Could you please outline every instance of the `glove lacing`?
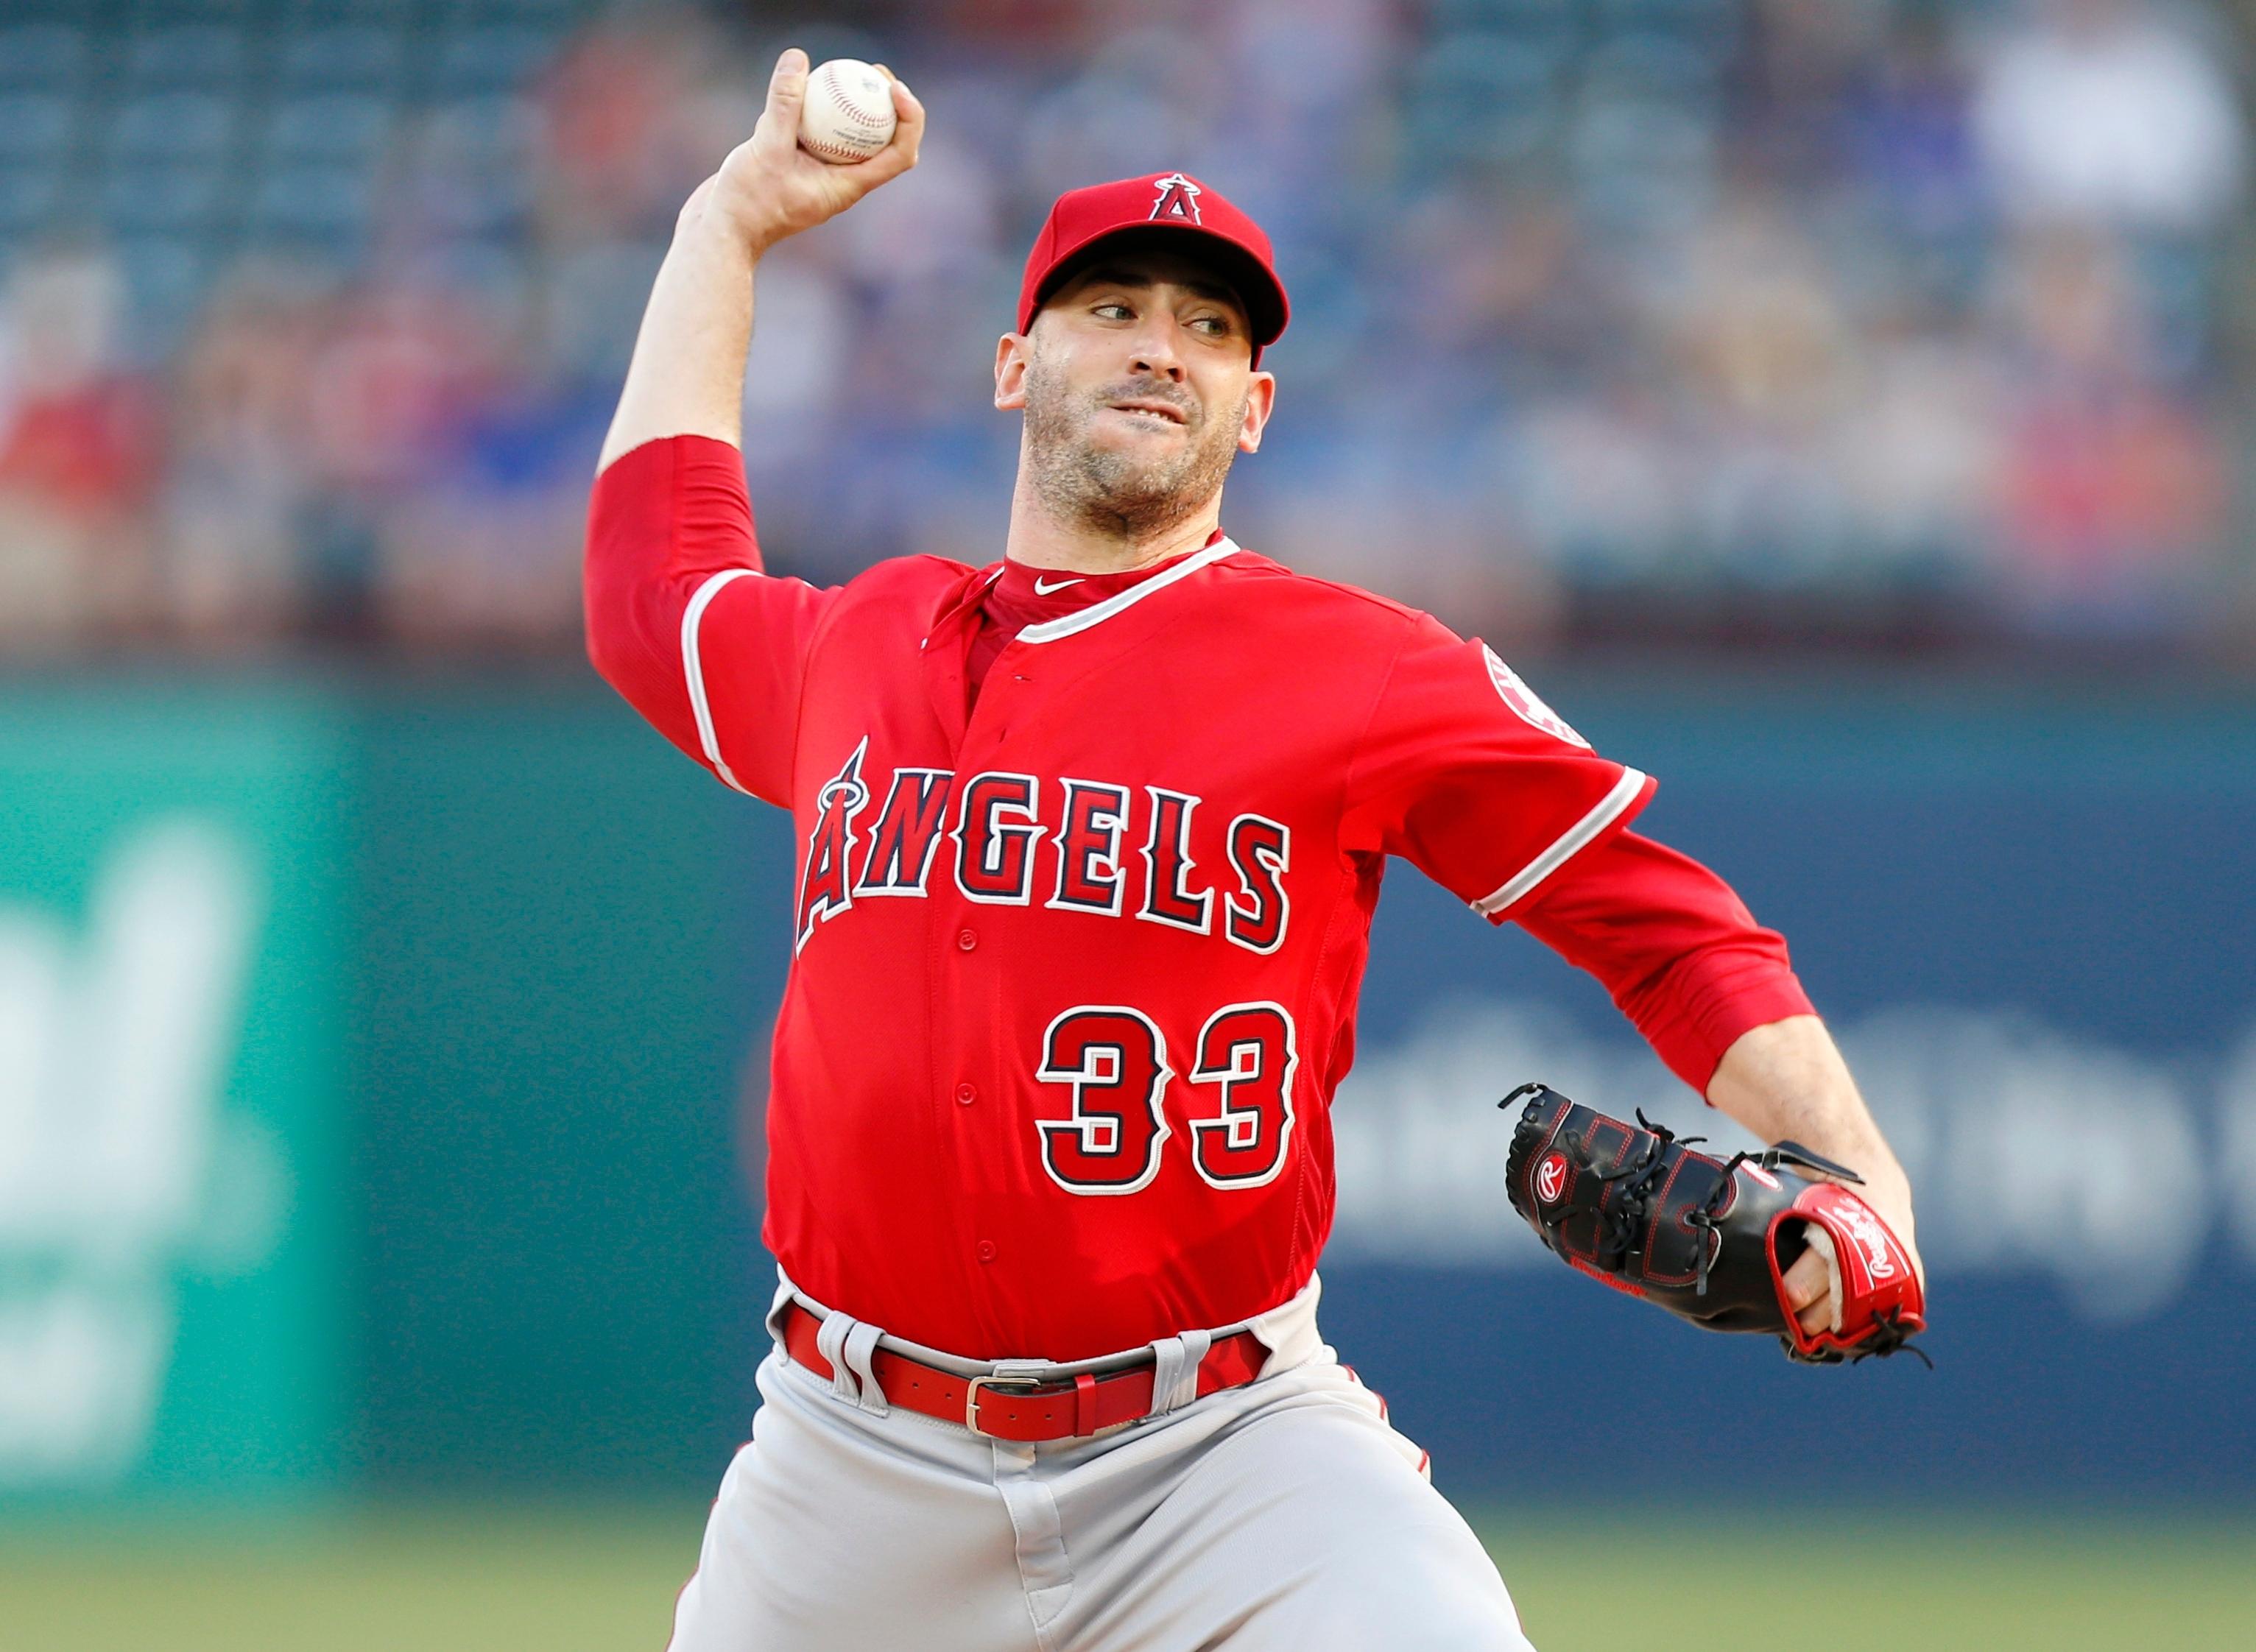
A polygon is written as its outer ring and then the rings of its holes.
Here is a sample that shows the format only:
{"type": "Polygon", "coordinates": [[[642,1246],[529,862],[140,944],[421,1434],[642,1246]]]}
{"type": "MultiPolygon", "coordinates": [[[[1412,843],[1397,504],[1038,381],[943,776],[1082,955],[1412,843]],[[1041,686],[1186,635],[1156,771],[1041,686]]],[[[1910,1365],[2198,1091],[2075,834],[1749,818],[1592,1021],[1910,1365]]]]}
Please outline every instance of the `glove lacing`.
{"type": "MultiPolygon", "coordinates": [[[[1639,1107],[1636,1112],[1637,1121],[1649,1138],[1643,1152],[1611,1171],[1599,1172],[1589,1162],[1589,1144],[1586,1137],[1582,1150],[1585,1170],[1608,1189],[1596,1213],[1597,1228],[1593,1243],[1593,1262],[1608,1273],[1625,1273],[1639,1237],[1645,1231],[1650,1204],[1666,1174],[1667,1149],[1680,1140],[1668,1127],[1649,1121],[1639,1107]]],[[[1708,1257],[1703,1245],[1699,1265],[1699,1294],[1705,1294],[1708,1257]]],[[[1706,1141],[1703,1136],[1681,1137],[1681,1144],[1688,1146],[1706,1141]]]]}

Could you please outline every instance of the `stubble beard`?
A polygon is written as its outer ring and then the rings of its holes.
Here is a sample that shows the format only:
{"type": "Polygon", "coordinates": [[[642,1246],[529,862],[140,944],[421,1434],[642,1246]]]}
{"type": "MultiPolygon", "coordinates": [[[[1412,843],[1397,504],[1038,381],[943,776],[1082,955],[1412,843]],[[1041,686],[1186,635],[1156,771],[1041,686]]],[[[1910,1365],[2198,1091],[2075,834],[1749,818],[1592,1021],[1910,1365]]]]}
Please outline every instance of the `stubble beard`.
{"type": "Polygon", "coordinates": [[[1205,418],[1198,408],[1151,383],[1125,381],[1104,387],[1082,399],[1054,379],[1038,355],[1028,363],[1026,404],[1027,467],[1036,496],[1053,517],[1128,543],[1156,538],[1199,513],[1220,491],[1237,453],[1236,436],[1244,417],[1243,401],[1225,419],[1205,418]],[[1181,406],[1190,424],[1190,440],[1162,455],[1142,459],[1131,451],[1099,446],[1089,439],[1089,424],[1110,400],[1156,396],[1181,406]]]}

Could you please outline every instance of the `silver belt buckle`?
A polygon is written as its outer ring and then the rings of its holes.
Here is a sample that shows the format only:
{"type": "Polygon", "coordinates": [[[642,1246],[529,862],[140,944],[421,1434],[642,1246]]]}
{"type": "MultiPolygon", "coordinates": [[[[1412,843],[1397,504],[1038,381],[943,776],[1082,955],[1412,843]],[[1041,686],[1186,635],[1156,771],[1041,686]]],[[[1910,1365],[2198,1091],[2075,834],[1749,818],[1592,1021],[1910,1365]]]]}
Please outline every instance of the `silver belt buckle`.
{"type": "Polygon", "coordinates": [[[979,1393],[983,1388],[1019,1389],[1030,1393],[1045,1386],[1046,1380],[1029,1375],[988,1374],[976,1375],[969,1379],[966,1385],[964,1426],[974,1434],[991,1438],[977,1423],[977,1404],[979,1393]]]}

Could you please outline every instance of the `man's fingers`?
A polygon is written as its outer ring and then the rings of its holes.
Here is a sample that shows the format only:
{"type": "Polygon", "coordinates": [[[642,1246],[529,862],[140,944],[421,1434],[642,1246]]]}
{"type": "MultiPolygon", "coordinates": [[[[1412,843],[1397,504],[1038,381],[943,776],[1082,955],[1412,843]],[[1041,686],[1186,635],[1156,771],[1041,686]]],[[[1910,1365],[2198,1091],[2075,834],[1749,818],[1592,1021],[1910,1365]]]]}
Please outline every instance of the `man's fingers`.
{"type": "Polygon", "coordinates": [[[802,48],[787,47],[779,55],[771,80],[768,107],[772,109],[788,106],[795,107],[802,102],[810,67],[807,55],[802,48]]]}
{"type": "Polygon", "coordinates": [[[1788,1308],[1797,1311],[1829,1293],[1830,1276],[1823,1258],[1815,1248],[1805,1250],[1783,1276],[1784,1294],[1788,1308]]]}
{"type": "Polygon", "coordinates": [[[779,55],[773,71],[765,108],[756,130],[755,138],[767,146],[796,147],[809,68],[808,56],[801,48],[789,47],[779,55]]]}
{"type": "Polygon", "coordinates": [[[1806,1250],[1786,1272],[1782,1281],[1784,1302],[1807,1335],[1831,1327],[1831,1274],[1823,1256],[1814,1248],[1806,1250]]]}
{"type": "Polygon", "coordinates": [[[864,193],[908,171],[916,165],[926,122],[925,109],[904,83],[896,79],[890,84],[897,117],[896,131],[886,147],[867,159],[841,169],[860,185],[864,193]]]}
{"type": "Polygon", "coordinates": [[[892,143],[889,147],[904,151],[906,155],[901,170],[914,166],[926,128],[926,112],[920,102],[904,82],[895,81],[892,88],[897,117],[897,128],[892,143]]]}

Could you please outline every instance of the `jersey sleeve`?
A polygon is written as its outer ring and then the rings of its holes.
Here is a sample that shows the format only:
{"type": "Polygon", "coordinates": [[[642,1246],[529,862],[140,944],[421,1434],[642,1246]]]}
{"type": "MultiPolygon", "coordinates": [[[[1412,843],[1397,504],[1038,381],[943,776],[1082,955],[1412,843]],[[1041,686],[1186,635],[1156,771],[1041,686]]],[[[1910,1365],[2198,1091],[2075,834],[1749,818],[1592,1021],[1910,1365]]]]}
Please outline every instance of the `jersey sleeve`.
{"type": "Polygon", "coordinates": [[[1518,922],[1568,960],[1597,977],[1668,1067],[1703,1097],[1724,1055],[1745,1032],[1788,1017],[1815,1013],[1779,932],[1760,925],[1726,881],[1695,860],[1632,831],[1623,831],[1577,857],[1522,909],[1518,922]]]}
{"type": "Polygon", "coordinates": [[[803,680],[816,631],[839,592],[767,574],[762,567],[740,453],[732,445],[709,438],[682,435],[646,443],[617,459],[597,476],[591,501],[583,573],[589,655],[597,671],[673,742],[726,784],[787,808],[803,680]]]}
{"type": "Polygon", "coordinates": [[[1628,823],[1649,799],[1655,784],[1641,772],[1599,756],[1484,644],[1459,638],[1431,617],[1420,615],[1389,674],[1350,768],[1342,842],[1350,851],[1387,853],[1407,860],[1494,923],[1502,924],[1561,868],[1628,823]]]}

